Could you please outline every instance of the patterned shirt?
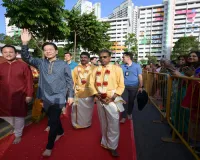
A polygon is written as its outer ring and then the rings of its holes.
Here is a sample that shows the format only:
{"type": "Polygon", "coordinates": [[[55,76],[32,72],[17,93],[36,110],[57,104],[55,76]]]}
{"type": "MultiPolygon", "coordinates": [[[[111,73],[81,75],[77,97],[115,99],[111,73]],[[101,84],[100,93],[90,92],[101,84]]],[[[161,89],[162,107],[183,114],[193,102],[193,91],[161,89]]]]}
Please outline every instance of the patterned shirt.
{"type": "Polygon", "coordinates": [[[71,75],[71,71],[67,63],[61,60],[57,59],[54,61],[50,62],[46,59],[36,58],[34,58],[29,54],[27,45],[22,45],[22,49],[21,53],[22,59],[39,70],[40,71],[39,82],[39,87],[37,93],[37,98],[42,99],[42,100],[47,102],[50,104],[57,104],[64,105],[66,102],[67,87],[69,90],[68,89],[69,96],[67,97],[73,97],[74,92],[73,89],[73,83],[71,75]]]}

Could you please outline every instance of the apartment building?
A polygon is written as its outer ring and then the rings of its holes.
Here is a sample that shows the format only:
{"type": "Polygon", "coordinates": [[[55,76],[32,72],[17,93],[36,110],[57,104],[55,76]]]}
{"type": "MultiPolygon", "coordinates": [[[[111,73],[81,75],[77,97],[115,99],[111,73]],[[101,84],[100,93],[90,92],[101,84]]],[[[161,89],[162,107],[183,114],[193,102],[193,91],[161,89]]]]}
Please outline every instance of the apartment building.
{"type": "Polygon", "coordinates": [[[76,4],[75,4],[73,8],[80,11],[82,15],[84,13],[90,14],[88,13],[94,12],[94,14],[97,18],[98,19],[102,18],[101,17],[101,3],[98,2],[93,5],[92,2],[91,2],[87,0],[78,0],[76,4]]]}
{"type": "Polygon", "coordinates": [[[98,2],[93,5],[93,10],[94,14],[97,18],[98,19],[102,18],[101,17],[101,3],[98,2]]]}
{"type": "Polygon", "coordinates": [[[8,26],[10,18],[6,18],[5,16],[5,24],[6,28],[5,26],[6,31],[6,35],[11,37],[15,35],[19,35],[21,32],[21,30],[14,25],[10,26],[8,26]]]}
{"type": "Polygon", "coordinates": [[[150,55],[154,55],[161,59],[162,55],[162,42],[164,26],[163,20],[164,22],[164,5],[160,4],[162,5],[154,5],[146,7],[139,7],[139,17],[138,40],[138,57],[139,59],[143,59],[147,56],[150,55]]]}
{"type": "Polygon", "coordinates": [[[121,60],[122,56],[121,52],[122,53],[126,47],[125,46],[125,37],[130,31],[131,26],[130,19],[131,18],[125,17],[123,18],[111,18],[113,19],[105,18],[100,20],[103,22],[108,22],[110,25],[110,27],[107,33],[110,37],[110,41],[113,42],[113,46],[111,47],[113,52],[114,53],[112,57],[112,61],[116,61],[121,60]]]}
{"type": "Polygon", "coordinates": [[[112,50],[113,52],[112,61],[117,61],[121,60],[122,56],[123,51],[124,53],[125,45],[125,36],[129,34],[127,33],[133,33],[137,34],[137,17],[138,11],[137,7],[135,8],[133,3],[132,0],[125,0],[125,1],[121,3],[118,7],[116,7],[110,15],[106,18],[101,19],[101,21],[110,23],[110,27],[107,33],[110,37],[110,41],[113,42],[112,50]]]}
{"type": "Polygon", "coordinates": [[[189,36],[194,36],[200,41],[200,0],[164,0],[163,3],[164,4],[141,7],[139,7],[139,15],[138,19],[139,23],[138,28],[138,39],[139,43],[138,45],[139,51],[138,53],[139,59],[147,59],[146,56],[151,55],[155,56],[159,59],[163,57],[170,59],[171,52],[175,43],[180,37],[189,36]]]}

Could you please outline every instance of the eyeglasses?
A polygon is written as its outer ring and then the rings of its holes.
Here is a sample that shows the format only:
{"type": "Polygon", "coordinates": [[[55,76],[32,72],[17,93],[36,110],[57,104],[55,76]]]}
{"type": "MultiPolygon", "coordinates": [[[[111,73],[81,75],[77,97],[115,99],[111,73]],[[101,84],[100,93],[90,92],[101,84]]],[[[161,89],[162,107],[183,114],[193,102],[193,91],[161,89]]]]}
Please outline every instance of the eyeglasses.
{"type": "Polygon", "coordinates": [[[105,59],[109,57],[110,56],[103,56],[98,58],[102,59],[105,59]]]}

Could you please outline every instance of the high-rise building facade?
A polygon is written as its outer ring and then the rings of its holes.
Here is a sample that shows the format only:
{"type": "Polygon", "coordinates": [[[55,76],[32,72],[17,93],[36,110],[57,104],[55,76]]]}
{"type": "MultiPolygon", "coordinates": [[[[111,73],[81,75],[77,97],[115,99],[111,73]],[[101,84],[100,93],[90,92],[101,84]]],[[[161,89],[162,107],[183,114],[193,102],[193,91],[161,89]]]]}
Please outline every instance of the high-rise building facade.
{"type": "Polygon", "coordinates": [[[138,29],[138,58],[141,59],[142,59],[149,55],[154,55],[161,59],[162,55],[162,41],[164,26],[164,22],[163,24],[164,18],[164,5],[160,4],[162,5],[154,5],[146,7],[139,7],[139,19],[138,24],[139,22],[138,29]]]}
{"type": "Polygon", "coordinates": [[[186,36],[194,36],[200,41],[200,0],[164,0],[163,3],[164,4],[141,7],[139,7],[139,14],[138,39],[139,43],[138,48],[139,59],[146,59],[148,55],[152,55],[157,57],[159,60],[161,57],[165,57],[169,59],[174,45],[176,41],[180,38],[186,36]]]}
{"type": "Polygon", "coordinates": [[[10,19],[5,17],[5,24],[6,28],[5,26],[6,31],[6,35],[11,37],[15,35],[20,35],[21,30],[15,26],[14,25],[10,26],[8,26],[9,22],[10,19]]]}
{"type": "Polygon", "coordinates": [[[114,43],[113,44],[112,49],[114,53],[112,57],[112,61],[117,61],[121,59],[122,57],[122,53],[124,52],[125,46],[125,40],[126,42],[125,35],[126,37],[129,33],[133,33],[137,34],[137,17],[138,11],[137,7],[134,7],[132,0],[125,0],[124,2],[119,5],[121,6],[119,6],[114,9],[112,14],[111,14],[106,18],[101,19],[101,21],[110,23],[110,27],[107,33],[110,37],[110,41],[114,43]]]}
{"type": "Polygon", "coordinates": [[[97,2],[99,3],[95,3],[93,6],[93,10],[94,14],[97,18],[98,19],[102,18],[101,17],[101,3],[97,2]]]}
{"type": "Polygon", "coordinates": [[[126,17],[122,18],[113,18],[111,19],[107,18],[101,19],[102,22],[106,22],[110,24],[110,27],[107,33],[110,37],[110,41],[114,43],[113,44],[112,49],[114,53],[112,57],[112,61],[116,61],[120,59],[121,59],[122,55],[121,53],[124,51],[125,47],[125,37],[130,31],[131,24],[130,23],[130,18],[126,17]]]}
{"type": "Polygon", "coordinates": [[[94,14],[99,20],[101,17],[101,3],[95,3],[93,6],[92,2],[91,2],[87,0],[78,0],[76,4],[75,4],[73,8],[80,11],[82,15],[84,13],[89,13],[94,12],[94,14]]]}

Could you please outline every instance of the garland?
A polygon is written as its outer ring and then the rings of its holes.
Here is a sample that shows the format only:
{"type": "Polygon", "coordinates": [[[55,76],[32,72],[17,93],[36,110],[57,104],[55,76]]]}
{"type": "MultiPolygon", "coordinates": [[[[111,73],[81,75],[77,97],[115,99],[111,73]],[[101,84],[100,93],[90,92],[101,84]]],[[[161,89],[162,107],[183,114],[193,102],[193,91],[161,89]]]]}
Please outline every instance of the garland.
{"type": "Polygon", "coordinates": [[[101,79],[102,71],[101,73],[102,69],[102,66],[99,66],[96,73],[96,84],[97,90],[101,95],[102,99],[105,99],[107,97],[107,93],[108,79],[110,74],[110,70],[106,69],[105,73],[104,74],[103,83],[101,83],[101,79]]]}

